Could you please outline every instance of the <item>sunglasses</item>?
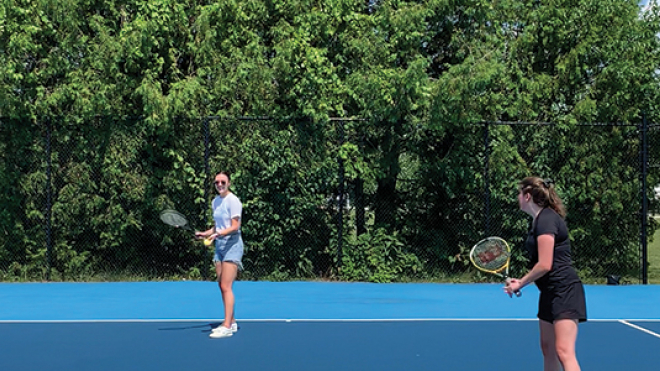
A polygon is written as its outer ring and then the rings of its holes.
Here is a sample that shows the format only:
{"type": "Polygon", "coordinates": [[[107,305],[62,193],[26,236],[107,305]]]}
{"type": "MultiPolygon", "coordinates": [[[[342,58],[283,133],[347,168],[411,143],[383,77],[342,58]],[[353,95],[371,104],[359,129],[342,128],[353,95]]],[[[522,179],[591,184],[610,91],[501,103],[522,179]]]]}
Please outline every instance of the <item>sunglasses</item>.
{"type": "Polygon", "coordinates": [[[214,184],[217,185],[225,185],[228,183],[225,181],[215,181],[214,184]]]}

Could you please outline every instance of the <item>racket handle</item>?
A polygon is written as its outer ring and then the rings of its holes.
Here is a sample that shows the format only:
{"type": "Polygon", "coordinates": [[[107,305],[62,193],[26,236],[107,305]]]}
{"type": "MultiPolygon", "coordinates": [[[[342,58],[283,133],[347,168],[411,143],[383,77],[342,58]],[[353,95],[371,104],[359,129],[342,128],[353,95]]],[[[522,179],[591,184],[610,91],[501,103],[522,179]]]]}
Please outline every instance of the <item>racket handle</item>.
{"type": "Polygon", "coordinates": [[[521,291],[515,291],[516,298],[517,297],[521,297],[522,293],[521,291]]]}

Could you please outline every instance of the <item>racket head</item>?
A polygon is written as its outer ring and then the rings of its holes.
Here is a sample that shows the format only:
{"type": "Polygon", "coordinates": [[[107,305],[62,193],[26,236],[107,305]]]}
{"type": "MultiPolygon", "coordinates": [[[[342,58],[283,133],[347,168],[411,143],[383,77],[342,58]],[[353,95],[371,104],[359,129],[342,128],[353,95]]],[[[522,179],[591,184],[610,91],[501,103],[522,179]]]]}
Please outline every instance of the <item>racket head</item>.
{"type": "Polygon", "coordinates": [[[161,211],[159,216],[162,222],[171,226],[184,228],[190,230],[192,230],[190,226],[188,225],[188,221],[186,217],[178,211],[170,209],[165,210],[161,211]]]}
{"type": "MultiPolygon", "coordinates": [[[[508,283],[511,281],[508,275],[511,256],[511,251],[510,247],[506,241],[499,237],[488,237],[474,244],[469,256],[472,263],[476,268],[482,271],[500,276],[508,283]]],[[[519,297],[523,294],[517,290],[514,294],[519,297]]]]}
{"type": "Polygon", "coordinates": [[[469,256],[470,260],[475,267],[482,271],[500,276],[504,278],[508,278],[508,269],[511,256],[511,250],[507,242],[503,239],[499,237],[488,237],[476,243],[471,250],[469,256]]]}

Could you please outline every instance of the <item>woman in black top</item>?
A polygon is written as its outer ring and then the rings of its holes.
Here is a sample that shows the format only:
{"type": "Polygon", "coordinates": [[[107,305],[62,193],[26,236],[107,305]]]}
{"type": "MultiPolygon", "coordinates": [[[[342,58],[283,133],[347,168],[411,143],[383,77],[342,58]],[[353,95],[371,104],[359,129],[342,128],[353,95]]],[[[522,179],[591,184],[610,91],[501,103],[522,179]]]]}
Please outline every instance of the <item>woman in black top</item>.
{"type": "Polygon", "coordinates": [[[579,371],[580,367],[576,357],[575,346],[578,330],[578,323],[586,321],[586,303],[583,285],[572,265],[568,230],[564,221],[565,211],[561,200],[555,191],[553,182],[536,177],[527,177],[520,182],[518,200],[520,209],[533,217],[532,226],[525,243],[530,260],[530,271],[520,279],[514,279],[505,287],[505,291],[510,295],[533,281],[540,291],[538,317],[540,321],[541,348],[544,358],[544,371],[562,370],[567,371],[579,371]]]}

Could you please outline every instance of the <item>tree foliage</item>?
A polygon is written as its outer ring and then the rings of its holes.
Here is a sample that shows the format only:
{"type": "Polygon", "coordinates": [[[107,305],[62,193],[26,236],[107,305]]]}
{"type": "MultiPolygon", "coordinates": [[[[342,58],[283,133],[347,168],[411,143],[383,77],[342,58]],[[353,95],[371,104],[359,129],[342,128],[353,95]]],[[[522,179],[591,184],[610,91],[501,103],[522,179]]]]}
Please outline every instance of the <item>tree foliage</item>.
{"type": "MultiPolygon", "coordinates": [[[[576,248],[576,261],[586,274],[600,276],[608,272],[635,274],[639,228],[640,122],[659,123],[660,9],[654,3],[642,12],[635,0],[486,1],[480,0],[357,1],[353,0],[62,0],[4,0],[0,7],[0,186],[8,191],[0,195],[0,266],[9,276],[40,277],[49,259],[58,278],[71,279],[109,265],[108,270],[128,270],[143,264],[149,277],[180,275],[197,278],[208,275],[208,254],[185,235],[165,229],[153,215],[166,206],[186,212],[200,228],[209,223],[210,179],[217,170],[233,170],[235,191],[245,204],[246,277],[277,279],[318,276],[352,279],[395,279],[397,274],[342,276],[339,245],[368,253],[396,245],[396,255],[427,275],[464,272],[461,260],[466,247],[485,234],[500,234],[519,243],[527,224],[514,202],[517,180],[531,174],[555,178],[569,210],[568,222],[576,248]],[[349,205],[336,205],[345,181],[349,205]],[[500,122],[536,122],[525,126],[500,122]],[[617,125],[583,126],[592,123],[613,123],[617,125]],[[54,250],[44,248],[50,239],[54,250]]],[[[660,174],[650,173],[646,192],[650,197],[660,174]]],[[[394,272],[401,267],[379,260],[381,272],[394,272]]],[[[651,124],[650,143],[657,143],[658,132],[651,124]]],[[[367,258],[346,254],[346,264],[367,258]]],[[[659,159],[656,146],[648,154],[659,159]]]]}

